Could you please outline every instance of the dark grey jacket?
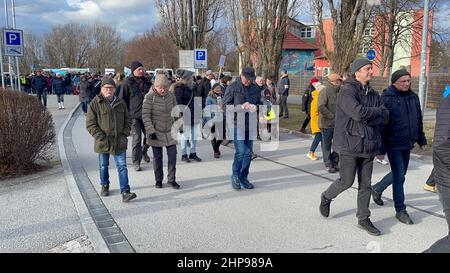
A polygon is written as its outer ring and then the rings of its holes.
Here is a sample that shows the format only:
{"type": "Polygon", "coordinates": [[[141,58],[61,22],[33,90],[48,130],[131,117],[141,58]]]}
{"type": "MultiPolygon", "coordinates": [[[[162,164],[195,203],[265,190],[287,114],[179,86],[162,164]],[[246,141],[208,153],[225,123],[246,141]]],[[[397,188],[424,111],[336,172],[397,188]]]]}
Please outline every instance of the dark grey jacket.
{"type": "Polygon", "coordinates": [[[435,179],[436,183],[443,187],[450,189],[450,99],[448,96],[442,103],[438,109],[436,115],[436,123],[433,146],[433,160],[435,175],[435,179]]]}
{"type": "Polygon", "coordinates": [[[290,81],[287,75],[281,78],[280,79],[278,85],[279,94],[282,96],[288,96],[289,94],[290,81]],[[285,86],[288,86],[288,88],[285,88],[285,86]]]}
{"type": "Polygon", "coordinates": [[[382,105],[380,95],[372,88],[368,85],[364,86],[353,78],[350,78],[341,89],[337,97],[337,102],[335,124],[335,128],[333,138],[333,150],[341,154],[349,155],[366,158],[373,158],[380,153],[382,143],[381,139],[380,128],[386,125],[389,117],[389,112],[387,108],[382,105]]]}
{"type": "Polygon", "coordinates": [[[325,89],[319,92],[318,102],[319,120],[319,128],[335,128],[335,117],[336,111],[337,95],[341,86],[336,86],[328,82],[325,85],[325,89]]]}
{"type": "Polygon", "coordinates": [[[129,76],[122,85],[119,97],[124,100],[128,108],[131,119],[142,119],[142,107],[145,94],[147,94],[150,88],[150,83],[146,81],[144,77],[140,78],[140,79],[133,76],[129,76]]]}

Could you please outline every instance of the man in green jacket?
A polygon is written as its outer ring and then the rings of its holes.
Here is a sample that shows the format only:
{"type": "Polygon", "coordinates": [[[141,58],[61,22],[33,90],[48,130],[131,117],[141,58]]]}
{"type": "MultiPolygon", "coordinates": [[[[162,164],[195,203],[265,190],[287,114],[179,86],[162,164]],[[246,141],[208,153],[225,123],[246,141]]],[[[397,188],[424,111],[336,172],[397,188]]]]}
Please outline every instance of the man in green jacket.
{"type": "Polygon", "coordinates": [[[90,104],[86,119],[86,125],[88,132],[95,138],[94,147],[94,151],[99,154],[101,192],[101,196],[109,196],[109,158],[111,154],[114,157],[118,171],[120,187],[123,202],[127,202],[137,197],[135,193],[131,193],[128,180],[128,171],[126,165],[126,151],[128,142],[127,138],[130,134],[131,126],[131,122],[125,102],[114,95],[115,91],[115,83],[112,78],[105,76],[101,83],[101,93],[94,98],[90,104]]]}

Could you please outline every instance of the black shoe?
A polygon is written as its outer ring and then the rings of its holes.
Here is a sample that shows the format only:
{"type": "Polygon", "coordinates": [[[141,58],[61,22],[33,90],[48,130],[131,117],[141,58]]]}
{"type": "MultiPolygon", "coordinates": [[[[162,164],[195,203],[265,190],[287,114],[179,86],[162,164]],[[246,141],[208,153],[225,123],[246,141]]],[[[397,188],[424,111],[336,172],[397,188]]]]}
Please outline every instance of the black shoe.
{"type": "Polygon", "coordinates": [[[169,185],[174,189],[179,189],[180,187],[180,185],[176,182],[168,182],[169,185]]]}
{"type": "Polygon", "coordinates": [[[162,188],[163,186],[162,187],[162,182],[161,181],[157,181],[155,184],[155,188],[162,188]]]}
{"type": "Polygon", "coordinates": [[[130,191],[125,191],[127,192],[123,192],[122,195],[122,201],[124,202],[128,202],[133,199],[137,197],[135,193],[131,193],[130,191]]]}
{"type": "Polygon", "coordinates": [[[330,208],[330,204],[332,200],[327,199],[322,193],[321,198],[320,208],[320,212],[323,217],[327,217],[329,216],[330,208]]]}
{"type": "Polygon", "coordinates": [[[151,160],[147,153],[144,153],[143,156],[144,161],[148,163],[151,161],[151,160]]]}
{"type": "Polygon", "coordinates": [[[109,196],[109,185],[101,185],[101,196],[109,196]]]}
{"type": "Polygon", "coordinates": [[[143,170],[142,169],[142,167],[141,169],[140,164],[136,164],[138,163],[134,164],[134,170],[138,172],[143,170]]]}
{"type": "Polygon", "coordinates": [[[236,176],[232,176],[231,179],[232,188],[236,190],[240,190],[241,188],[241,184],[239,178],[236,176]]]}
{"type": "Polygon", "coordinates": [[[337,173],[338,171],[335,167],[332,167],[328,168],[328,173],[337,173]]]}
{"type": "Polygon", "coordinates": [[[396,213],[396,218],[401,222],[405,224],[410,225],[414,224],[407,212],[408,211],[404,210],[396,213]]]}
{"type": "Polygon", "coordinates": [[[373,224],[370,219],[371,218],[365,218],[367,219],[358,221],[358,227],[365,230],[371,235],[375,236],[379,236],[381,234],[380,230],[377,229],[373,224]]]}
{"type": "Polygon", "coordinates": [[[187,163],[190,163],[191,162],[187,155],[183,155],[181,159],[183,161],[187,163]]]}
{"type": "Polygon", "coordinates": [[[373,200],[377,205],[382,206],[384,205],[384,203],[382,199],[381,198],[382,194],[377,192],[376,191],[372,189],[372,196],[373,200]]]}
{"type": "Polygon", "coordinates": [[[203,160],[197,156],[196,153],[193,153],[189,155],[189,159],[192,160],[199,162],[200,162],[203,160]]]}

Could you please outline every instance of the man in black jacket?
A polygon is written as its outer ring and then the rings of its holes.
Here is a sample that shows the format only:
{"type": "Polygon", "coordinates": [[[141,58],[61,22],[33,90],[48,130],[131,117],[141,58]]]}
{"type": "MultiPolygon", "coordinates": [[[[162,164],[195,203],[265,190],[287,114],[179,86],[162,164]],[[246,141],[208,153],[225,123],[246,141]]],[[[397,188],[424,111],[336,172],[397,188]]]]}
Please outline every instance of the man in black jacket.
{"type": "Polygon", "coordinates": [[[351,66],[351,71],[352,77],[346,81],[338,95],[337,100],[335,126],[333,137],[333,150],[339,153],[340,161],[340,178],[335,181],[321,196],[320,213],[325,217],[329,216],[331,201],[341,193],[349,188],[353,185],[356,173],[358,173],[358,188],[357,209],[358,227],[366,230],[369,234],[377,236],[382,233],[371,223],[369,206],[371,194],[371,179],[373,167],[373,160],[375,156],[379,154],[381,146],[381,136],[378,127],[386,125],[389,115],[389,111],[381,103],[380,95],[368,84],[373,75],[372,64],[368,59],[356,59],[351,66]]]}
{"type": "Polygon", "coordinates": [[[201,112],[200,100],[196,100],[195,91],[193,88],[193,77],[194,72],[183,69],[177,69],[177,75],[181,78],[179,82],[173,85],[176,98],[177,104],[183,108],[183,126],[180,143],[182,156],[181,160],[189,164],[193,160],[197,162],[203,161],[198,157],[196,152],[197,142],[201,135],[200,124],[202,120],[200,115],[195,115],[196,110],[201,112]]]}
{"type": "Polygon", "coordinates": [[[426,252],[433,253],[450,253],[450,99],[447,94],[445,97],[443,102],[437,111],[436,118],[436,123],[433,146],[433,153],[434,175],[436,184],[445,215],[449,230],[449,234],[432,245],[426,252]]]}
{"type": "Polygon", "coordinates": [[[145,162],[151,162],[150,158],[147,153],[149,147],[146,140],[146,133],[142,118],[142,107],[145,94],[148,93],[150,86],[143,76],[145,72],[142,64],[138,61],[133,61],[131,64],[131,68],[132,74],[126,79],[121,88],[120,95],[119,95],[125,102],[127,104],[128,110],[132,119],[132,158],[135,170],[136,171],[142,171],[140,164],[143,157],[145,162]],[[142,133],[144,137],[142,141],[142,133]]]}
{"type": "Polygon", "coordinates": [[[32,88],[36,91],[38,100],[43,104],[46,109],[47,106],[47,91],[46,89],[47,83],[45,78],[42,74],[41,70],[36,70],[36,75],[32,78],[31,83],[32,88]]]}
{"type": "Polygon", "coordinates": [[[391,168],[391,172],[384,177],[381,181],[373,186],[373,198],[376,204],[383,205],[381,198],[382,193],[389,185],[393,184],[393,196],[397,219],[404,224],[414,224],[407,213],[404,201],[405,197],[403,187],[410,157],[410,152],[416,142],[420,145],[421,149],[425,151],[427,142],[423,131],[422,114],[418,96],[410,89],[411,81],[411,75],[405,70],[399,70],[394,72],[391,78],[392,85],[385,90],[382,95],[382,103],[389,109],[390,117],[388,124],[382,131],[383,141],[383,149],[381,154],[378,158],[383,161],[386,150],[388,156],[391,168]]]}
{"type": "Polygon", "coordinates": [[[242,69],[240,77],[228,86],[225,92],[222,102],[226,109],[227,127],[232,135],[235,148],[235,153],[232,167],[231,186],[236,190],[240,190],[241,186],[246,189],[253,189],[254,185],[248,181],[249,171],[253,153],[253,142],[256,137],[257,119],[256,111],[258,107],[254,104],[261,100],[250,94],[257,94],[260,92],[254,82],[256,78],[254,69],[250,67],[246,67],[242,69]],[[231,120],[234,124],[228,124],[231,120]]]}

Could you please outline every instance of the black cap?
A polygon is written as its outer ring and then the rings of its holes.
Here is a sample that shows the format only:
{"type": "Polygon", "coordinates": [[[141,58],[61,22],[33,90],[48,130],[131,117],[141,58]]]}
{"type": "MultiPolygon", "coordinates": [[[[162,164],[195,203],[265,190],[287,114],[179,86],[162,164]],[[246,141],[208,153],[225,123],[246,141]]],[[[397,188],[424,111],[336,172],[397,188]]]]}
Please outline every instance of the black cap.
{"type": "Polygon", "coordinates": [[[351,65],[350,72],[351,74],[355,74],[358,71],[363,67],[367,65],[371,64],[373,63],[369,60],[365,58],[358,58],[360,59],[355,59],[351,65]]]}
{"type": "Polygon", "coordinates": [[[400,78],[404,76],[411,76],[409,72],[404,69],[400,69],[402,70],[398,70],[393,73],[391,77],[391,83],[393,84],[400,78]]]}
{"type": "Polygon", "coordinates": [[[241,74],[248,80],[254,82],[256,78],[255,71],[252,67],[244,67],[241,74]]]}

